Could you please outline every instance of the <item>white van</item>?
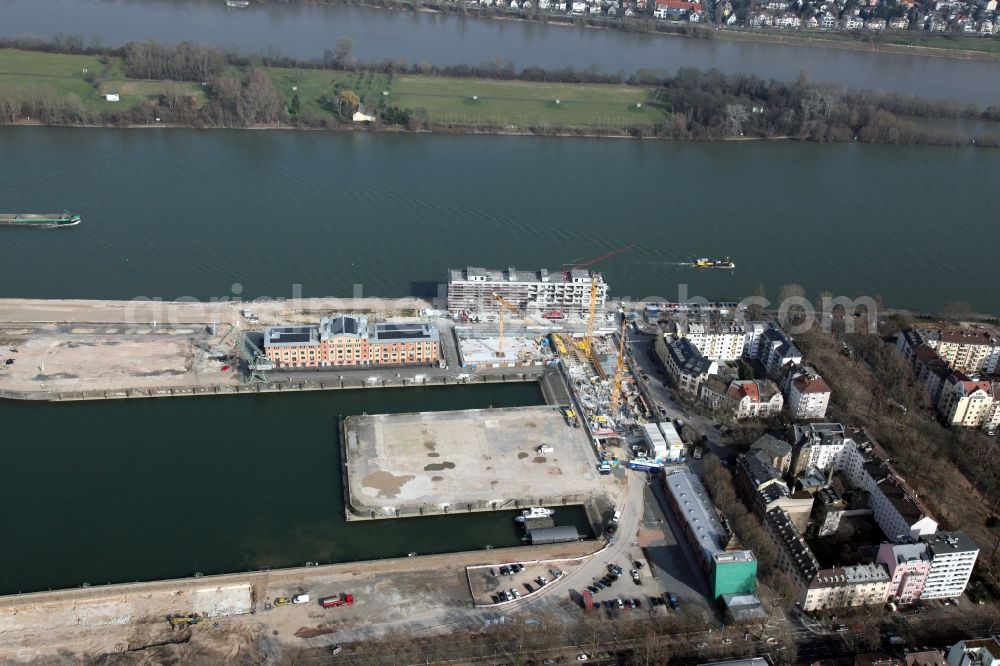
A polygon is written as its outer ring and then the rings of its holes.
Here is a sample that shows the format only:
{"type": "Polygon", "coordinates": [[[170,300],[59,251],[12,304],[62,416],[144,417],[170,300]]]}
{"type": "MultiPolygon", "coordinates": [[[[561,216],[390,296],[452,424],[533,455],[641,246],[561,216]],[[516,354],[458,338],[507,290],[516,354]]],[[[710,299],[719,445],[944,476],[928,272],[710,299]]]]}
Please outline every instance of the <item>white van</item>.
{"type": "Polygon", "coordinates": [[[310,602],[310,596],[307,594],[300,594],[292,597],[292,604],[304,604],[310,602]]]}

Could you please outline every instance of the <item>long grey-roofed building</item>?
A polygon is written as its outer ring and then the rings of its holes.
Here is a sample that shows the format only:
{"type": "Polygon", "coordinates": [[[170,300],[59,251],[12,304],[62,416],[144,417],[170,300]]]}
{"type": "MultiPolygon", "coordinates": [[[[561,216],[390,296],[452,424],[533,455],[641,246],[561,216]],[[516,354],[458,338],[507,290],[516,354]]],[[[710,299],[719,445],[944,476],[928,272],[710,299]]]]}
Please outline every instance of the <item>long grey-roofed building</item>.
{"type": "Polygon", "coordinates": [[[722,522],[704,487],[691,471],[675,471],[664,478],[667,499],[680,522],[701,566],[708,577],[712,598],[718,598],[725,594],[735,594],[752,593],[756,587],[757,560],[751,551],[738,549],[736,541],[728,527],[722,522]]]}
{"type": "Polygon", "coordinates": [[[468,312],[473,313],[496,312],[500,306],[494,297],[495,292],[524,313],[534,313],[585,314],[589,312],[591,286],[594,281],[597,287],[596,304],[598,313],[603,311],[609,289],[603,274],[581,269],[551,272],[545,268],[535,271],[520,271],[512,267],[502,270],[490,270],[471,266],[464,269],[450,269],[448,273],[448,311],[455,313],[468,312]]]}
{"type": "Polygon", "coordinates": [[[534,545],[566,542],[579,541],[581,538],[576,528],[572,526],[556,526],[558,527],[531,529],[527,530],[527,534],[529,542],[534,545]]]}

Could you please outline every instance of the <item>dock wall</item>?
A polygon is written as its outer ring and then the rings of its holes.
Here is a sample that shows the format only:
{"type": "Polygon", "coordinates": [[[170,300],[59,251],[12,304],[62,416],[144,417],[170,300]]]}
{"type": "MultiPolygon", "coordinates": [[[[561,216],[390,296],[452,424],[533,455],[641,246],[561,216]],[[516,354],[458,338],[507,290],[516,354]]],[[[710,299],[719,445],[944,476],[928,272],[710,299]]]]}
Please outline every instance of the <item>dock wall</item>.
{"type": "Polygon", "coordinates": [[[346,376],[342,379],[296,379],[267,382],[251,382],[188,386],[171,386],[79,391],[29,392],[0,389],[0,399],[59,402],[174,397],[186,397],[202,395],[234,395],[312,391],[346,390],[480,384],[512,383],[541,381],[543,395],[550,404],[562,404],[562,398],[557,385],[553,388],[551,380],[545,379],[549,372],[544,368],[520,368],[458,376],[452,373],[444,374],[431,374],[419,379],[408,377],[386,377],[374,382],[365,377],[352,377],[346,376]]]}

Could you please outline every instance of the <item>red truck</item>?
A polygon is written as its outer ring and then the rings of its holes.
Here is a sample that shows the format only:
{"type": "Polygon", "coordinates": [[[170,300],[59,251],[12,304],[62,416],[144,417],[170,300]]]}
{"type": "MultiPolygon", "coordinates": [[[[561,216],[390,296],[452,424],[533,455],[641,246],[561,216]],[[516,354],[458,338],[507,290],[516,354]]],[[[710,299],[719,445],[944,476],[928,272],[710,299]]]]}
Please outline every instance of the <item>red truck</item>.
{"type": "Polygon", "coordinates": [[[338,595],[320,598],[319,601],[320,605],[324,608],[328,608],[353,605],[354,601],[353,594],[346,593],[342,593],[338,595]]]}

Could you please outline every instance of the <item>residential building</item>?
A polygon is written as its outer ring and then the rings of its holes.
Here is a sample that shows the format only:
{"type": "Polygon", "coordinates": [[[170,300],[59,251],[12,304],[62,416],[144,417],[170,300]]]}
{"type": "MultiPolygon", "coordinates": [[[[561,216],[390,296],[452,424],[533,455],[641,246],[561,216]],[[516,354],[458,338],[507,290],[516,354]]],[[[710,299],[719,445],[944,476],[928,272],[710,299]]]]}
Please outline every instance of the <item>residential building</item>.
{"type": "Polygon", "coordinates": [[[875,561],[885,566],[890,577],[890,585],[886,600],[901,604],[913,603],[921,598],[931,567],[931,563],[926,544],[922,542],[901,544],[883,543],[880,547],[875,561]]]}
{"type": "Polygon", "coordinates": [[[679,470],[664,476],[663,481],[667,499],[693,549],[696,559],[709,581],[712,599],[716,599],[725,594],[753,593],[756,588],[756,576],[757,562],[752,552],[738,548],[736,540],[717,512],[699,479],[691,471],[679,470]]]}
{"type": "Polygon", "coordinates": [[[765,434],[753,443],[750,448],[751,453],[761,452],[770,463],[774,467],[783,475],[790,471],[792,460],[792,446],[786,442],[775,437],[769,434],[765,434]]]}
{"type": "Polygon", "coordinates": [[[847,508],[846,503],[837,491],[831,487],[824,487],[817,490],[814,494],[814,501],[812,513],[812,522],[815,527],[817,536],[823,537],[835,534],[839,529],[841,520],[847,508]]]}
{"type": "Polygon", "coordinates": [[[879,606],[885,603],[890,583],[890,579],[884,566],[877,564],[868,564],[820,570],[808,586],[801,602],[802,610],[809,611],[843,608],[858,606],[879,606]]]}
{"type": "Polygon", "coordinates": [[[921,343],[917,347],[913,348],[910,357],[914,367],[914,372],[918,382],[924,385],[927,390],[931,400],[931,404],[936,406],[939,401],[944,382],[952,372],[947,363],[929,346],[921,343]]]}
{"type": "Polygon", "coordinates": [[[799,598],[803,597],[808,586],[815,577],[820,568],[819,563],[784,509],[774,508],[765,514],[764,523],[765,530],[775,544],[777,553],[776,566],[791,575],[799,585],[800,591],[799,598]]]}
{"type": "Polygon", "coordinates": [[[694,12],[701,9],[701,2],[686,2],[682,0],[656,0],[655,6],[653,12],[654,18],[663,19],[679,18],[690,12],[694,12]]]}
{"type": "Polygon", "coordinates": [[[997,373],[1000,362],[1000,335],[995,328],[976,325],[966,327],[946,329],[919,328],[903,333],[907,339],[901,342],[897,338],[897,344],[901,349],[905,346],[912,346],[914,341],[926,344],[937,352],[939,356],[947,362],[951,368],[966,373],[997,373]]]}
{"type": "Polygon", "coordinates": [[[989,638],[960,640],[950,647],[947,654],[947,666],[1000,666],[1000,640],[994,637],[989,638]]]}
{"type": "Polygon", "coordinates": [[[795,455],[792,472],[797,473],[812,465],[824,472],[832,468],[836,468],[845,447],[853,447],[854,443],[847,433],[843,425],[838,423],[815,423],[803,425],[796,425],[793,430],[793,438],[795,455]]]}
{"type": "Polygon", "coordinates": [[[945,381],[937,406],[939,415],[944,423],[950,426],[977,428],[982,427],[992,413],[994,391],[990,381],[973,380],[963,373],[954,370],[945,381]]]}
{"type": "Polygon", "coordinates": [[[264,353],[274,366],[280,368],[420,365],[437,365],[440,359],[440,341],[437,327],[429,323],[378,323],[370,326],[367,318],[362,316],[330,316],[322,319],[318,325],[275,326],[266,329],[264,339],[264,353]]]}
{"type": "Polygon", "coordinates": [[[945,656],[940,650],[928,649],[914,651],[907,651],[903,658],[903,666],[949,666],[945,656]]]}
{"type": "Polygon", "coordinates": [[[870,438],[864,430],[852,432],[854,444],[846,448],[836,467],[851,487],[868,493],[869,504],[876,522],[890,541],[899,542],[935,533],[938,525],[920,501],[889,463],[886,455],[870,438]]]}
{"type": "Polygon", "coordinates": [[[736,485],[741,494],[747,499],[758,518],[763,520],[767,512],[777,507],[784,509],[800,531],[804,531],[808,523],[813,504],[813,497],[804,491],[792,493],[776,468],[772,466],[765,453],[759,451],[746,453],[737,457],[736,485]]]}
{"type": "Polygon", "coordinates": [[[837,28],[837,17],[833,14],[829,12],[824,12],[821,17],[819,22],[820,24],[820,28],[824,30],[831,30],[837,28]]]}
{"type": "Polygon", "coordinates": [[[831,389],[819,374],[809,369],[797,369],[787,374],[783,383],[789,412],[793,418],[803,420],[825,418],[831,394],[831,389]]]}
{"type": "Polygon", "coordinates": [[[776,384],[770,380],[735,380],[727,381],[718,377],[710,377],[700,385],[700,396],[703,401],[714,409],[736,420],[757,419],[764,419],[779,415],[784,404],[784,399],[776,384]]]}
{"type": "Polygon", "coordinates": [[[563,315],[586,315],[589,311],[592,285],[596,283],[596,304],[598,313],[603,311],[608,291],[608,286],[602,274],[582,269],[551,272],[545,269],[534,271],[519,271],[512,267],[505,270],[490,270],[474,267],[462,269],[450,269],[448,276],[448,311],[455,313],[468,312],[472,313],[497,312],[499,305],[493,294],[498,294],[524,313],[549,313],[563,315]]]}
{"type": "Polygon", "coordinates": [[[710,359],[724,362],[735,361],[743,356],[747,340],[746,325],[729,318],[722,319],[706,317],[697,321],[689,321],[685,318],[675,322],[675,333],[678,338],[686,338],[697,347],[700,353],[710,359]]]}
{"type": "Polygon", "coordinates": [[[772,377],[780,377],[782,369],[791,364],[802,364],[802,354],[783,330],[773,322],[764,322],[759,328],[748,325],[748,351],[747,355],[758,360],[768,375],[772,377]]]}
{"type": "Polygon", "coordinates": [[[668,373],[681,391],[695,396],[699,395],[699,387],[708,377],[718,372],[718,363],[702,356],[696,347],[686,338],[672,339],[662,337],[657,340],[656,351],[668,373]]]}
{"type": "Polygon", "coordinates": [[[941,532],[921,537],[921,541],[925,543],[930,557],[930,569],[920,598],[926,599],[958,597],[963,593],[971,576],[979,551],[978,547],[966,534],[959,532],[941,532]]]}

